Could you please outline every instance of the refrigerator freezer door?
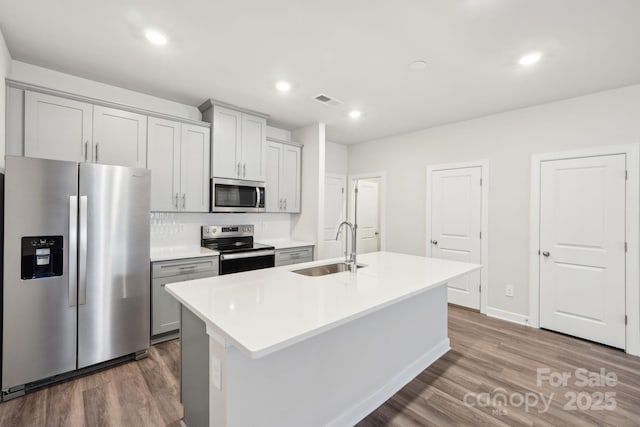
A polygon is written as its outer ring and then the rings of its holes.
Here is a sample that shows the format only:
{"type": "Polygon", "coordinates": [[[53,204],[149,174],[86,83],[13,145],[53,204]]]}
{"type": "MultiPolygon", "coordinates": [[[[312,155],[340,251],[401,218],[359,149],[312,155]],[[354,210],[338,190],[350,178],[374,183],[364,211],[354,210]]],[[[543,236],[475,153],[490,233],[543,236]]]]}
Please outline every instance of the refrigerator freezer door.
{"type": "Polygon", "coordinates": [[[79,186],[79,235],[80,247],[86,242],[86,253],[79,256],[78,343],[78,369],[146,349],[149,345],[150,327],[150,264],[149,254],[150,236],[150,174],[149,170],[94,164],[81,164],[79,186]]]}
{"type": "Polygon", "coordinates": [[[3,329],[2,362],[2,390],[7,389],[76,369],[76,300],[77,286],[73,269],[77,255],[75,243],[68,239],[73,237],[76,211],[72,210],[78,187],[78,167],[77,163],[6,156],[4,251],[3,329]],[[57,269],[56,274],[42,275],[28,275],[32,279],[23,280],[21,270],[35,269],[48,270],[49,263],[58,263],[62,255],[62,276],[57,269]],[[62,252],[47,249],[35,250],[38,245],[44,247],[59,243],[62,236],[62,252]],[[28,251],[21,246],[23,237],[29,237],[24,242],[32,242],[34,246],[28,251]]]}

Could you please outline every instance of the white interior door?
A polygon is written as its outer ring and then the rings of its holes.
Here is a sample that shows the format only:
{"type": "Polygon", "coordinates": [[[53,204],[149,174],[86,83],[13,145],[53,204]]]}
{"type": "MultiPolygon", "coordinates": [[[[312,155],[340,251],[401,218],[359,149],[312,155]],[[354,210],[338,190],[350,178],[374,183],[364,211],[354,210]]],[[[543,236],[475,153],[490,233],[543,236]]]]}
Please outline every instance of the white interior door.
{"type": "Polygon", "coordinates": [[[325,194],[323,238],[322,252],[319,254],[319,258],[323,259],[339,257],[344,255],[346,248],[346,239],[349,233],[344,231],[340,240],[336,241],[335,239],[338,227],[340,223],[346,220],[346,176],[334,175],[325,175],[325,194]]]}
{"type": "MultiPolygon", "coordinates": [[[[482,167],[473,167],[443,170],[435,170],[431,172],[432,197],[431,202],[431,257],[481,264],[481,242],[482,194],[481,183],[482,167]]],[[[481,278],[480,271],[473,273],[452,281],[448,285],[448,302],[476,309],[480,309],[480,290],[481,278]]]]}
{"type": "Polygon", "coordinates": [[[379,182],[372,180],[359,180],[357,183],[357,195],[355,198],[357,205],[357,215],[356,222],[358,226],[357,235],[357,253],[364,253],[377,252],[379,249],[380,234],[379,209],[379,182]]]}
{"type": "Polygon", "coordinates": [[[625,347],[625,180],[626,155],[614,155],[541,162],[540,232],[540,326],[546,328],[621,348],[625,347]]]}

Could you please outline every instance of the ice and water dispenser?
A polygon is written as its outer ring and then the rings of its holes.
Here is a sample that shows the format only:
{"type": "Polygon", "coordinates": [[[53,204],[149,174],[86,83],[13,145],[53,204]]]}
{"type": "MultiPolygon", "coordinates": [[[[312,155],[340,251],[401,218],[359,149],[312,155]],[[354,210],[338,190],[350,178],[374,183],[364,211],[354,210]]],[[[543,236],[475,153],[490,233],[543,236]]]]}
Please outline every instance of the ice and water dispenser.
{"type": "Polygon", "coordinates": [[[63,236],[39,236],[35,237],[22,237],[22,253],[21,276],[23,280],[60,276],[63,274],[63,236]]]}

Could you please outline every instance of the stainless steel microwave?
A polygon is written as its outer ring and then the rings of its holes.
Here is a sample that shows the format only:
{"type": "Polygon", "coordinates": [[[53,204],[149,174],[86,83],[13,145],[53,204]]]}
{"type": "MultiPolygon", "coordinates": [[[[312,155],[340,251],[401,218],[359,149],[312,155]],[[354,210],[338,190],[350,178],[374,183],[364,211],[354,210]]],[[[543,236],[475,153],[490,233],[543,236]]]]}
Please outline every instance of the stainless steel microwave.
{"type": "Polygon", "coordinates": [[[211,212],[265,212],[265,192],[266,186],[264,182],[250,181],[219,178],[211,178],[211,212]]]}

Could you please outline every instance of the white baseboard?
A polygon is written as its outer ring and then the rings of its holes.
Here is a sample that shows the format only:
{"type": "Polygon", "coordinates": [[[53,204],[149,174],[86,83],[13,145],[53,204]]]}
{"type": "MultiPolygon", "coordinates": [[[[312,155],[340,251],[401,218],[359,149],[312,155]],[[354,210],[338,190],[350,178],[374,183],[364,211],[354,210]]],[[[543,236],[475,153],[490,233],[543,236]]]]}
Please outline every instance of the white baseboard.
{"type": "Polygon", "coordinates": [[[523,315],[521,314],[499,309],[491,307],[487,307],[486,315],[492,317],[520,324],[527,326],[530,326],[528,316],[523,315]]]}
{"type": "Polygon", "coordinates": [[[428,352],[424,354],[403,370],[401,371],[382,387],[327,424],[329,426],[339,426],[354,425],[363,419],[396,393],[403,387],[415,378],[424,370],[450,350],[450,341],[447,337],[428,352]]]}

